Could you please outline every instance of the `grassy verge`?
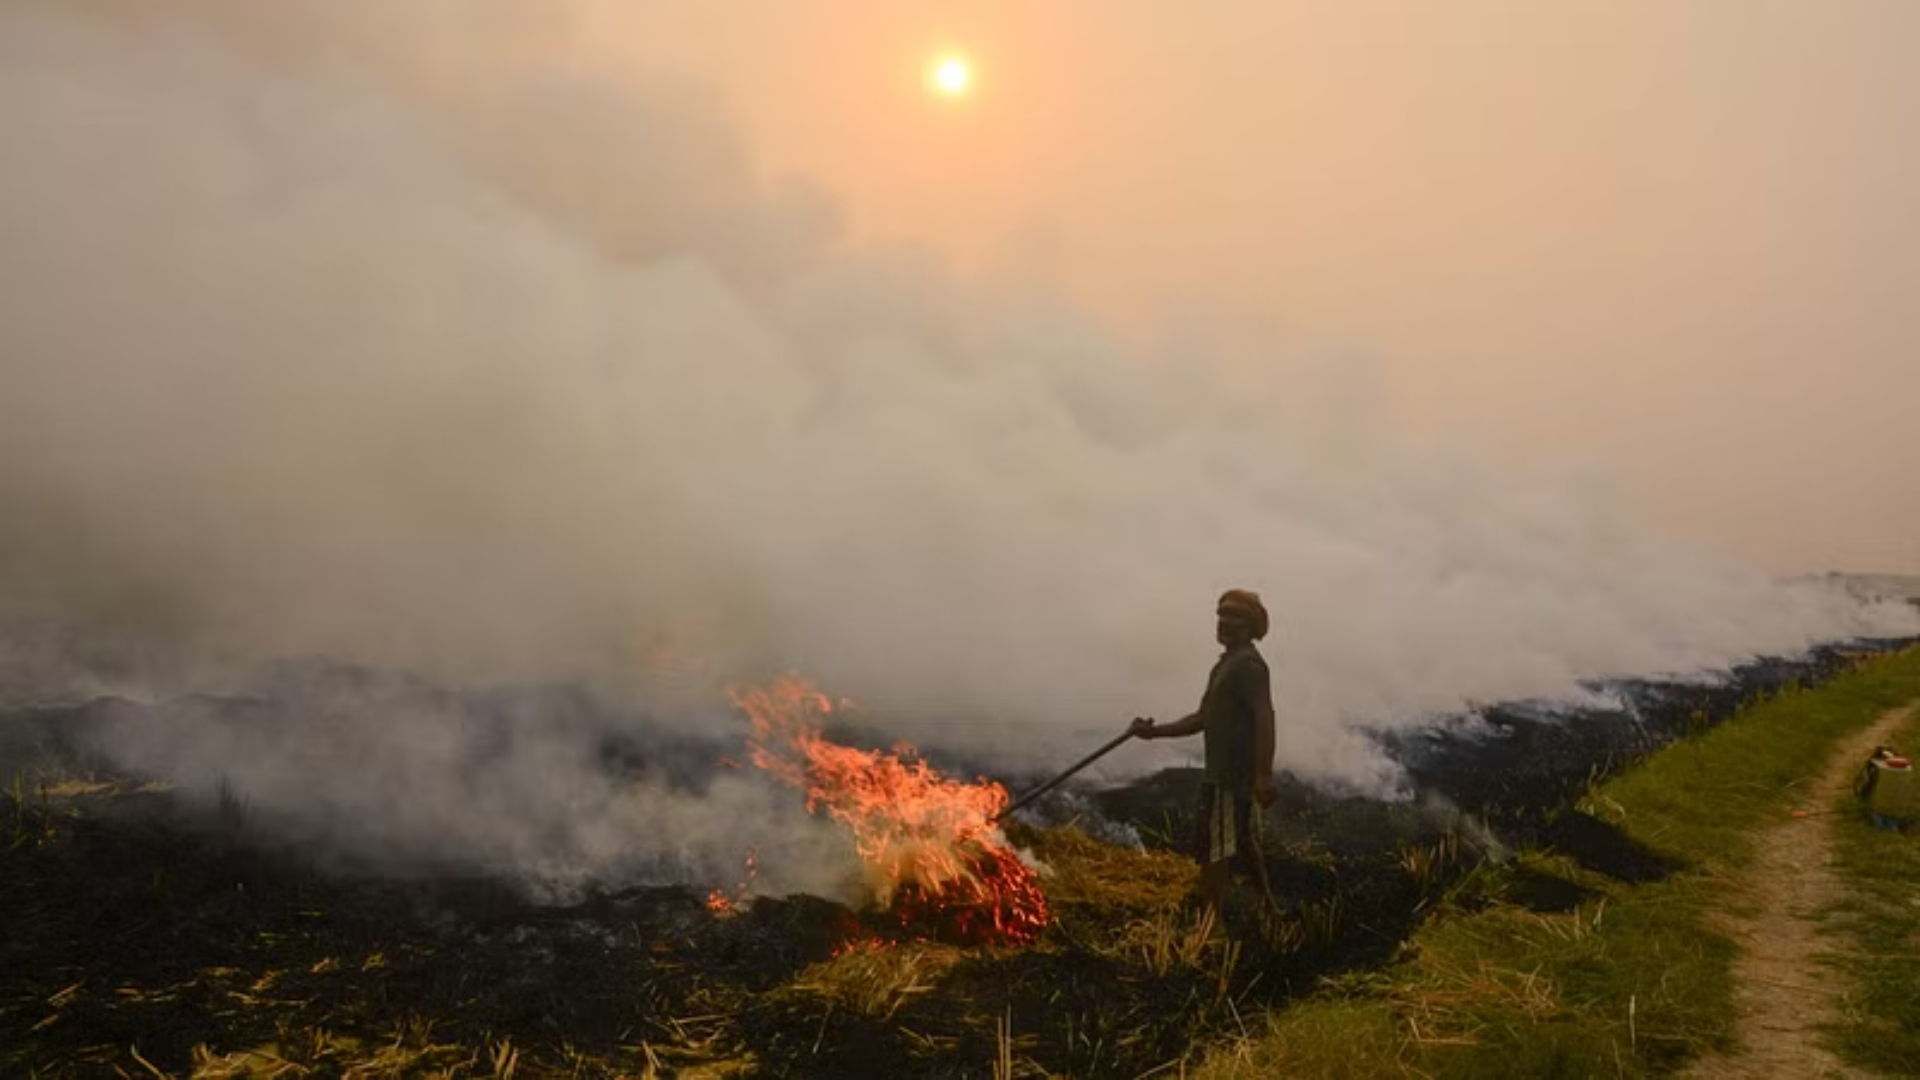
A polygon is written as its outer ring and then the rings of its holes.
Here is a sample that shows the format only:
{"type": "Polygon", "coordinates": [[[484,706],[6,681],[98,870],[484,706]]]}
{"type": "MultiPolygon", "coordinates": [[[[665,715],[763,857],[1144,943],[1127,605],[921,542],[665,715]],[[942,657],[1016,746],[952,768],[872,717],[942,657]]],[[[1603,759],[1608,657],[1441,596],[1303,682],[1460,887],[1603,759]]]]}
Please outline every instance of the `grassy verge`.
{"type": "MultiPolygon", "coordinates": [[[[1920,649],[1866,661],[1832,684],[1815,690],[1793,690],[1753,704],[1733,719],[1593,789],[1575,812],[1589,818],[1583,834],[1679,869],[1660,880],[1631,884],[1588,868],[1620,861],[1587,859],[1584,852],[1526,852],[1504,866],[1482,866],[1447,892],[1396,963],[1381,971],[1329,981],[1315,998],[1280,1012],[1261,1030],[1212,1052],[1199,1075],[1213,1078],[1244,1075],[1529,1077],[1664,1074],[1729,1043],[1733,1024],[1731,965],[1737,951],[1712,917],[1725,903],[1728,876],[1752,862],[1758,829],[1783,817],[1844,735],[1860,729],[1888,708],[1920,697],[1920,649]],[[1543,881],[1557,884],[1561,903],[1526,906],[1543,881]]],[[[1911,1055],[1920,964],[1914,963],[1912,884],[1920,878],[1920,861],[1889,860],[1872,837],[1860,837],[1856,860],[1884,905],[1858,914],[1860,932],[1875,940],[1901,929],[1905,960],[1875,964],[1864,1009],[1882,1027],[1905,1025],[1906,1055],[1911,1055]],[[1889,913],[1897,895],[1908,919],[1896,928],[1889,913]]]]}
{"type": "MultiPolygon", "coordinates": [[[[1840,969],[1851,991],[1844,1000],[1846,1026],[1832,1033],[1831,1047],[1849,1066],[1890,1075],[1909,1074],[1920,1057],[1920,836],[1869,829],[1850,798],[1835,806],[1842,823],[1834,853],[1835,867],[1845,884],[1844,898],[1830,910],[1836,950],[1825,959],[1840,969]]],[[[1909,753],[1920,752],[1920,712],[1913,714],[1889,743],[1909,753]]]]}

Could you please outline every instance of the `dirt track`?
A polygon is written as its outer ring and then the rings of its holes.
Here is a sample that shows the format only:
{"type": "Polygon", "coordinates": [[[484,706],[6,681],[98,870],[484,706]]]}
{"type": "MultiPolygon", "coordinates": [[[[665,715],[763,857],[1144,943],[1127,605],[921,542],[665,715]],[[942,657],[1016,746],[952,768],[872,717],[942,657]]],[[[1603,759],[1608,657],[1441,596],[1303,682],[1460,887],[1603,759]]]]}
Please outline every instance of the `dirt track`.
{"type": "Polygon", "coordinates": [[[1838,995],[1843,991],[1834,971],[1815,960],[1823,945],[1814,915],[1837,896],[1840,886],[1830,862],[1840,818],[1819,812],[1847,787],[1874,747],[1886,742],[1916,704],[1887,712],[1842,744],[1812,787],[1800,793],[1797,805],[1810,813],[1766,829],[1759,858],[1731,905],[1754,915],[1729,918],[1729,929],[1743,949],[1734,971],[1738,1048],[1731,1054],[1705,1060],[1691,1074],[1703,1078],[1815,1077],[1851,1075],[1839,1059],[1817,1044],[1819,1029],[1839,1020],[1838,995]]]}

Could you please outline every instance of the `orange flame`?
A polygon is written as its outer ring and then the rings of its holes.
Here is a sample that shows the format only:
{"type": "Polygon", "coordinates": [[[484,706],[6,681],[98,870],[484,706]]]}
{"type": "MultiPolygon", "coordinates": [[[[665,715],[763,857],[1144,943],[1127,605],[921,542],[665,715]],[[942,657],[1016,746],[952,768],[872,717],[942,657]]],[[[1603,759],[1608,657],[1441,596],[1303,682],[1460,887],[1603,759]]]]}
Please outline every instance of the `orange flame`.
{"type": "Polygon", "coordinates": [[[902,744],[891,752],[861,750],[832,743],[820,734],[820,726],[836,711],[833,701],[799,677],[789,675],[767,687],[732,691],[731,698],[753,723],[749,746],[753,763],[805,793],[809,812],[825,814],[851,832],[879,903],[890,908],[904,926],[970,942],[1031,942],[1049,920],[1047,903],[1033,871],[1011,849],[993,819],[1009,802],[1005,788],[983,779],[970,784],[944,777],[902,744]]]}

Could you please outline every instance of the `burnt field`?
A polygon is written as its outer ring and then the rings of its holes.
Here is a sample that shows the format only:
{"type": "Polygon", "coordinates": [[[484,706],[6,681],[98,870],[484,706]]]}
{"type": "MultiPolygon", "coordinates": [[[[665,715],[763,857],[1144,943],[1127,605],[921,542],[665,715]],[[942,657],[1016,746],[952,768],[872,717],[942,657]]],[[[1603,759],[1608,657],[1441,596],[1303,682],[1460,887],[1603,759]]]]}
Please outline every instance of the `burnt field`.
{"type": "MultiPolygon", "coordinates": [[[[1514,867],[1496,876],[1468,871],[1517,847],[1551,848],[1602,874],[1643,881],[1673,868],[1573,805],[1590,781],[1725,718],[1754,697],[1831,678],[1876,643],[1745,664],[1717,683],[1619,681],[1593,685],[1590,704],[1508,703],[1376,739],[1408,772],[1414,795],[1392,803],[1326,792],[1287,777],[1264,839],[1272,898],[1243,882],[1227,914],[1228,934],[1213,934],[1193,916],[1191,865],[1178,853],[1193,828],[1194,775],[1174,769],[1116,789],[1064,791],[1008,827],[1009,838],[1039,860],[1052,920],[1032,945],[954,944],[934,925],[802,895],[757,898],[729,912],[710,911],[706,889],[729,882],[582,890],[562,901],[537,901],[512,880],[448,865],[401,875],[340,857],[375,836],[296,837],[242,798],[189,799],[148,777],[121,774],[92,753],[88,736],[105,725],[166,725],[186,711],[241,728],[290,722],[297,709],[269,698],[203,699],[146,706],[118,701],[0,713],[0,744],[33,766],[8,775],[0,831],[0,1073],[45,1075],[423,1072],[554,1074],[971,1076],[1041,1074],[1133,1076],[1176,1066],[1209,1037],[1237,1034],[1256,1012],[1310,991],[1323,976],[1390,962],[1435,901],[1473,903],[1495,887],[1501,900],[1558,911],[1579,901],[1578,886],[1514,867]],[[1131,831],[1142,848],[1108,842],[1131,831]]],[[[727,740],[649,739],[643,728],[596,751],[615,775],[696,774],[728,750],[727,740]]],[[[1036,778],[1005,777],[1017,791],[1036,778]]]]}

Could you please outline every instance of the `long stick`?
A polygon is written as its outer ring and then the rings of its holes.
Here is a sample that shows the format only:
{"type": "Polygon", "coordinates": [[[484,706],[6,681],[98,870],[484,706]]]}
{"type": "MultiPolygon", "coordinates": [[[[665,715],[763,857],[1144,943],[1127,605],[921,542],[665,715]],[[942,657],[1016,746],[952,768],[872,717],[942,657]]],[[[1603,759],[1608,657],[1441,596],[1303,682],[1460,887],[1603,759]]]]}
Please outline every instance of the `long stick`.
{"type": "Polygon", "coordinates": [[[998,821],[1031,803],[1100,758],[1135,736],[1130,730],[1116,737],[1097,750],[1055,777],[1010,803],[993,820],[998,821]]]}

